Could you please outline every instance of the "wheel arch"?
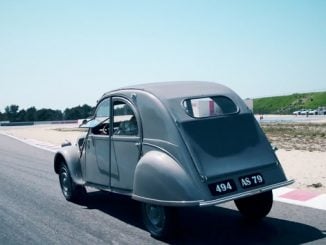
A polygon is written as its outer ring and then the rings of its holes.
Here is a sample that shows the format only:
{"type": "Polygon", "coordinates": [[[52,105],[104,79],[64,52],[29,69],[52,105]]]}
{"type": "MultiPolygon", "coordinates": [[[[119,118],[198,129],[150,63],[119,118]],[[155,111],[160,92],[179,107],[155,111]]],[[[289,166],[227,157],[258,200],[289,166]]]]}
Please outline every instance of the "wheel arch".
{"type": "Polygon", "coordinates": [[[64,147],[59,150],[55,155],[54,160],[54,170],[56,174],[59,174],[60,165],[63,163],[67,165],[68,168],[71,175],[71,177],[76,184],[81,185],[85,184],[85,182],[82,177],[82,173],[79,155],[79,151],[77,147],[73,146],[67,146],[69,147],[64,147]]]}
{"type": "Polygon", "coordinates": [[[201,195],[199,191],[191,177],[177,161],[166,153],[154,150],[146,153],[140,160],[137,165],[135,172],[134,181],[133,198],[139,201],[166,206],[189,206],[198,205],[201,195]]]}

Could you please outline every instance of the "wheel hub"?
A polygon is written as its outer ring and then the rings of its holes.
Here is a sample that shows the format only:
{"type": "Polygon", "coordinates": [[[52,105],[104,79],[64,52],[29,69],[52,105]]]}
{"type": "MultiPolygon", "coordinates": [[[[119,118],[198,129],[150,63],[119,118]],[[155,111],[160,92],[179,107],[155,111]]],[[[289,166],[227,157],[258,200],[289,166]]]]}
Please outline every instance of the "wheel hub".
{"type": "Polygon", "coordinates": [[[163,208],[157,206],[151,205],[147,208],[147,212],[149,220],[154,226],[158,227],[162,227],[162,223],[163,224],[165,219],[164,212],[163,208]]]}
{"type": "Polygon", "coordinates": [[[70,191],[70,182],[69,177],[66,171],[63,171],[60,176],[60,180],[63,193],[66,196],[68,196],[70,191]]]}

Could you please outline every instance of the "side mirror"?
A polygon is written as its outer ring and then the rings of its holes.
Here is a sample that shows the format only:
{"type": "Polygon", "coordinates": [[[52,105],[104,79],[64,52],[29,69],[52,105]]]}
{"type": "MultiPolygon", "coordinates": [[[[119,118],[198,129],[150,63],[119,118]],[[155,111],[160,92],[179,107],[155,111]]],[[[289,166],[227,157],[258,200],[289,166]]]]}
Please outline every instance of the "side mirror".
{"type": "Polygon", "coordinates": [[[93,122],[94,118],[95,117],[89,117],[91,118],[84,119],[82,120],[79,126],[81,128],[89,128],[90,125],[89,125],[92,120],[93,122]]]}

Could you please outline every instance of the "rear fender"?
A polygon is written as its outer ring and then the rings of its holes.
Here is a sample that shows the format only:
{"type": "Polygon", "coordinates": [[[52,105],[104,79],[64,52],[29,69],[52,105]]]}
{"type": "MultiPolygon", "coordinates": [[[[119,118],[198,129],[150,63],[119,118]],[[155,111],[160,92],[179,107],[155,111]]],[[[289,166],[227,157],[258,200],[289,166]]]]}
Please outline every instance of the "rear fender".
{"type": "Polygon", "coordinates": [[[198,187],[191,178],[175,159],[174,159],[167,154],[159,151],[150,151],[141,158],[135,170],[134,183],[133,198],[139,201],[160,205],[173,206],[177,206],[198,205],[201,195],[198,187]]]}
{"type": "Polygon", "coordinates": [[[63,147],[55,154],[54,161],[54,169],[55,173],[59,174],[60,165],[65,163],[67,166],[69,170],[71,176],[75,184],[81,185],[85,184],[85,182],[82,178],[82,174],[80,160],[80,152],[77,146],[66,146],[68,147],[63,147]]]}

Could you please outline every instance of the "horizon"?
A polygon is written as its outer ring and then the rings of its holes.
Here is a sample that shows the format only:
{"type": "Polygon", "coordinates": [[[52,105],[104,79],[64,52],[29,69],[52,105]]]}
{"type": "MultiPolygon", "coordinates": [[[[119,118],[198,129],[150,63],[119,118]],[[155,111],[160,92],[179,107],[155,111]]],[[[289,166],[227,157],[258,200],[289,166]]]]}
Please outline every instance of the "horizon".
{"type": "Polygon", "coordinates": [[[280,0],[269,2],[255,0],[251,1],[171,1],[127,1],[121,2],[99,0],[95,2],[81,0],[68,2],[60,0],[53,2],[32,0],[27,2],[0,1],[0,76],[1,88],[0,111],[4,111],[5,107],[14,104],[25,110],[31,107],[63,110],[85,104],[95,106],[97,99],[106,92],[123,86],[141,83],[168,81],[214,81],[225,85],[233,90],[242,98],[260,98],[314,92],[326,91],[326,14],[326,1],[280,0]]]}
{"type": "MultiPolygon", "coordinates": [[[[21,108],[20,105],[16,104],[10,104],[19,106],[19,111],[22,110],[26,110],[32,107],[35,107],[36,110],[46,109],[59,110],[62,112],[64,112],[64,110],[69,109],[80,106],[87,105],[92,107],[96,107],[97,103],[94,103],[93,105],[85,103],[83,103],[69,107],[64,108],[62,109],[58,108],[42,107],[31,106],[26,108],[21,108]]],[[[322,93],[326,92],[326,90],[322,90],[324,91],[314,91],[300,92],[296,92],[289,94],[283,94],[267,96],[262,97],[248,98],[242,98],[243,100],[252,99],[252,100],[265,98],[269,98],[286,96],[290,96],[296,94],[301,94],[318,93],[322,93]]],[[[2,109],[1,107],[0,110],[1,113],[5,112],[5,107],[9,106],[11,105],[7,105],[2,109]]]]}

